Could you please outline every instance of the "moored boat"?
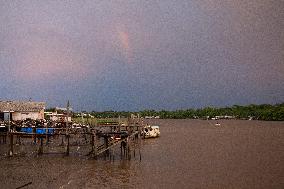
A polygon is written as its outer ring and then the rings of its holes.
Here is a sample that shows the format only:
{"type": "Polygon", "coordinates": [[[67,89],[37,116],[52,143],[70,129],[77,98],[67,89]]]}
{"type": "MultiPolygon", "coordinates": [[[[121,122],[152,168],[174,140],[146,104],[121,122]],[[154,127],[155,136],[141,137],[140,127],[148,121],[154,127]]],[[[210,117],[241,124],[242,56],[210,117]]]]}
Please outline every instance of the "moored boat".
{"type": "Polygon", "coordinates": [[[144,127],[143,132],[144,138],[152,138],[159,137],[160,135],[160,133],[159,126],[154,125],[156,126],[154,126],[148,125],[144,127]]]}

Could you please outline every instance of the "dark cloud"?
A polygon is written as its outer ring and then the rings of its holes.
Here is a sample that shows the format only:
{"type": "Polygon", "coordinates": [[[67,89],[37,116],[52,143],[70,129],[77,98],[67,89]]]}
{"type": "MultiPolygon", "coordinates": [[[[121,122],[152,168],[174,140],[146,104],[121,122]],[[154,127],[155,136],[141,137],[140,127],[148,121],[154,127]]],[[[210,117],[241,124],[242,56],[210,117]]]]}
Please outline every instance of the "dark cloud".
{"type": "Polygon", "coordinates": [[[192,1],[176,1],[165,0],[161,1],[32,1],[0,1],[0,63],[1,67],[0,76],[0,97],[4,99],[25,99],[46,100],[51,106],[64,105],[69,98],[76,109],[99,110],[113,109],[118,110],[135,110],[148,108],[165,109],[200,107],[212,105],[221,106],[236,104],[261,103],[275,103],[284,101],[284,11],[284,1],[261,0],[220,2],[216,0],[192,1]]]}

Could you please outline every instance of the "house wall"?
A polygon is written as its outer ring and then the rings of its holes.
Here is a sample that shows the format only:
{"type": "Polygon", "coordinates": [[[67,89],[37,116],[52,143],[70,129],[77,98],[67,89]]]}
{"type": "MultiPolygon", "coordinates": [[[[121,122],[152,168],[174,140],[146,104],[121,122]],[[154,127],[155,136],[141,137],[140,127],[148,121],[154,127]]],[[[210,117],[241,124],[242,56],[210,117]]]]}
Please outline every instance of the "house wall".
{"type": "Polygon", "coordinates": [[[39,112],[13,112],[12,115],[12,119],[16,121],[18,120],[33,119],[33,120],[40,119],[44,119],[44,110],[43,110],[39,112]]]}
{"type": "Polygon", "coordinates": [[[43,109],[39,112],[38,119],[44,119],[44,109],[43,109]]]}

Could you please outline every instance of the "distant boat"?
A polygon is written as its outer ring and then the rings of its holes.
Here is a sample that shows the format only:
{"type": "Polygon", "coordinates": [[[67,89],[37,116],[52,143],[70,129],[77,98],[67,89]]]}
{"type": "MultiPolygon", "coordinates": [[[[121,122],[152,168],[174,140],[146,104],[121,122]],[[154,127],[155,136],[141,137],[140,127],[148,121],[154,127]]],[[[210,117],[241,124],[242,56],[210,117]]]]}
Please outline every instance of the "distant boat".
{"type": "Polygon", "coordinates": [[[215,126],[220,126],[221,124],[217,122],[216,124],[215,122],[215,126]]]}
{"type": "Polygon", "coordinates": [[[152,126],[149,125],[145,126],[143,130],[144,138],[152,138],[159,137],[160,135],[160,133],[159,126],[152,126]]]}

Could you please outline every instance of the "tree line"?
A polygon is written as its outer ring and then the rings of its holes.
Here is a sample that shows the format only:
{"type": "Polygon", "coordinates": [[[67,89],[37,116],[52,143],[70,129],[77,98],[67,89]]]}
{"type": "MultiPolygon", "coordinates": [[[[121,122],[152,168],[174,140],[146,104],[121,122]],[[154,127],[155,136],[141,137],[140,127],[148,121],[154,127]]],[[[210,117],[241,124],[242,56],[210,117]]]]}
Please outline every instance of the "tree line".
{"type": "MultiPolygon", "coordinates": [[[[266,120],[279,121],[284,121],[284,103],[272,105],[268,104],[264,104],[258,105],[253,104],[245,106],[238,105],[234,105],[230,107],[223,107],[219,108],[215,107],[208,107],[197,109],[190,109],[170,111],[166,110],[162,110],[158,111],[154,110],[145,110],[137,112],[121,111],[109,111],[99,112],[95,111],[89,112],[83,112],[88,116],[93,116],[96,118],[111,118],[126,117],[130,117],[132,113],[136,115],[138,114],[142,117],[158,117],[162,119],[209,119],[217,117],[225,118],[246,119],[266,120]]],[[[74,114],[76,117],[80,116],[80,114],[74,114]]]]}

